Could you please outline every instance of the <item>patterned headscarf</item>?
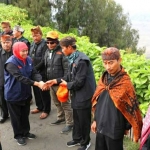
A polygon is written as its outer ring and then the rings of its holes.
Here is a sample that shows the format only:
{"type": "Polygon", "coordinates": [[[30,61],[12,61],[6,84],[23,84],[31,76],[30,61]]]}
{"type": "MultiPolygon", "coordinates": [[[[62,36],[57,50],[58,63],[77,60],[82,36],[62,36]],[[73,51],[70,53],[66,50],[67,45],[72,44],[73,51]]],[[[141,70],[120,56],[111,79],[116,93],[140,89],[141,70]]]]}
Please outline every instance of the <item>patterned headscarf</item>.
{"type": "Polygon", "coordinates": [[[120,57],[120,53],[118,49],[114,47],[110,47],[110,48],[105,49],[103,53],[102,51],[102,59],[105,60],[118,60],[120,57]]]}

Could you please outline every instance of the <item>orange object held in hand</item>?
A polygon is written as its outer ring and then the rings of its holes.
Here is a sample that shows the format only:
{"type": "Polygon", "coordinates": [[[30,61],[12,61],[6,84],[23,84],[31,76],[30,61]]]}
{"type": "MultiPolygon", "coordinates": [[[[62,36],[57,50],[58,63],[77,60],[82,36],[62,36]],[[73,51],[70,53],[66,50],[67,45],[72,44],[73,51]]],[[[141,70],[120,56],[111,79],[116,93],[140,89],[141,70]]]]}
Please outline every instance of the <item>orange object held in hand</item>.
{"type": "Polygon", "coordinates": [[[61,85],[60,84],[56,94],[59,101],[62,102],[66,102],[68,100],[69,92],[67,88],[67,86],[62,85],[64,86],[61,85]]]}

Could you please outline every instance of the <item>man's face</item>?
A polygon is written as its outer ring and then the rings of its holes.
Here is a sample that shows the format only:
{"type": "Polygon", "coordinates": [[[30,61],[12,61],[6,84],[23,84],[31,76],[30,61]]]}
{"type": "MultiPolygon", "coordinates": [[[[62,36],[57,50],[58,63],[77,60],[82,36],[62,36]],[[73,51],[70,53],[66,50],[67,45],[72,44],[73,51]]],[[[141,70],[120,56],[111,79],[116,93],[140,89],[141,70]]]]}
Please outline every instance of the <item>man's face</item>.
{"type": "Polygon", "coordinates": [[[120,60],[103,60],[103,64],[108,73],[113,76],[117,73],[118,73],[119,70],[120,72],[121,66],[120,68],[121,62],[121,58],[118,59],[120,60]]]}
{"type": "Polygon", "coordinates": [[[52,50],[56,48],[57,44],[56,42],[52,41],[48,41],[46,42],[49,49],[52,50]]]}
{"type": "Polygon", "coordinates": [[[20,31],[14,30],[13,31],[13,37],[16,38],[20,37],[21,33],[20,31]]]}
{"type": "Polygon", "coordinates": [[[42,35],[40,34],[33,34],[32,36],[33,40],[35,43],[39,43],[42,39],[42,35]]]}
{"type": "Polygon", "coordinates": [[[65,56],[69,56],[70,55],[74,52],[71,46],[65,47],[67,46],[61,46],[62,50],[62,52],[63,52],[65,56]]]}
{"type": "Polygon", "coordinates": [[[2,47],[5,51],[10,52],[11,51],[12,41],[4,41],[2,42],[1,43],[2,47]]]}
{"type": "Polygon", "coordinates": [[[0,25],[2,26],[2,30],[6,33],[8,33],[11,29],[9,28],[11,27],[5,24],[0,25]]]}

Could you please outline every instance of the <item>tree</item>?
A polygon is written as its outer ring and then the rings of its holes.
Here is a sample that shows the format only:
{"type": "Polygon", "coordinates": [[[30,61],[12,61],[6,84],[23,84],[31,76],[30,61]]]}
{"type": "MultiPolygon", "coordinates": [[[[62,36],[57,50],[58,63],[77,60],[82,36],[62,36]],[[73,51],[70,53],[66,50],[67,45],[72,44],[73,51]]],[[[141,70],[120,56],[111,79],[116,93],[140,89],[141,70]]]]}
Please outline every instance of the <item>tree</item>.
{"type": "Polygon", "coordinates": [[[121,49],[130,48],[132,48],[134,52],[138,48],[135,46],[137,46],[139,38],[138,31],[134,29],[132,29],[132,26],[130,22],[128,14],[123,14],[123,10],[121,6],[116,4],[113,0],[59,0],[54,0],[52,3],[56,5],[51,5],[52,7],[55,6],[56,12],[54,16],[57,25],[57,29],[64,33],[68,32],[73,28],[77,29],[78,31],[78,35],[85,35],[90,37],[90,41],[93,42],[98,43],[100,47],[105,46],[116,46],[121,49]]]}
{"type": "Polygon", "coordinates": [[[78,28],[80,20],[81,11],[82,7],[82,5],[84,2],[84,0],[68,0],[64,1],[60,0],[54,0],[53,4],[51,5],[55,10],[56,14],[54,16],[54,21],[55,19],[57,23],[57,27],[61,32],[65,33],[69,31],[74,28],[78,28]]]}
{"type": "Polygon", "coordinates": [[[22,1],[16,0],[10,0],[12,4],[21,8],[27,9],[29,13],[29,17],[33,20],[34,25],[49,26],[57,29],[63,33],[71,32],[75,33],[80,36],[85,35],[90,37],[90,41],[96,43],[100,46],[115,46],[120,49],[131,48],[133,52],[137,52],[137,46],[139,38],[138,30],[132,29],[132,25],[129,19],[128,14],[124,14],[121,5],[116,4],[114,0],[48,0],[26,0],[22,1]]]}
{"type": "Polygon", "coordinates": [[[30,19],[34,21],[33,22],[34,25],[49,26],[51,22],[50,4],[48,0],[22,0],[24,1],[16,0],[11,0],[11,3],[16,6],[20,8],[24,8],[28,11],[30,19]]]}

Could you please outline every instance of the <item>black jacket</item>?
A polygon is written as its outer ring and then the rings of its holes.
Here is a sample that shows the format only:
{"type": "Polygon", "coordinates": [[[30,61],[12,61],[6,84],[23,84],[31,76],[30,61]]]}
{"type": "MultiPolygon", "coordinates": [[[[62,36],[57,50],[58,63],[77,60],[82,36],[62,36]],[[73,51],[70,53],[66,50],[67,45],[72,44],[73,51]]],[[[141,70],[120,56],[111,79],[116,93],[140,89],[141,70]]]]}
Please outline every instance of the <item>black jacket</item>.
{"type": "Polygon", "coordinates": [[[13,40],[13,44],[17,42],[23,42],[27,45],[29,50],[30,50],[30,44],[29,40],[22,36],[22,37],[18,39],[14,38],[13,40]]]}
{"type": "Polygon", "coordinates": [[[68,70],[67,79],[66,77],[67,82],[67,86],[70,91],[71,105],[73,109],[81,109],[90,108],[91,106],[91,99],[94,93],[96,85],[93,69],[89,59],[84,53],[79,52],[79,56],[76,59],[73,64],[71,64],[68,70]]]}
{"type": "Polygon", "coordinates": [[[63,53],[61,48],[58,44],[57,47],[53,50],[49,50],[48,48],[45,54],[45,58],[46,74],[47,80],[56,79],[56,78],[60,78],[64,77],[65,74],[66,76],[68,69],[68,61],[66,57],[63,53]]]}
{"type": "Polygon", "coordinates": [[[4,31],[0,33],[0,37],[2,35],[6,35],[7,34],[11,36],[13,36],[13,31],[11,29],[10,31],[6,33],[5,31],[4,33],[4,31]]]}
{"type": "Polygon", "coordinates": [[[30,47],[30,51],[29,54],[33,61],[33,65],[34,65],[36,70],[42,75],[43,79],[45,79],[45,72],[44,57],[45,53],[47,49],[47,45],[44,39],[42,39],[41,42],[37,43],[33,42],[30,47]]]}
{"type": "Polygon", "coordinates": [[[11,52],[7,52],[1,48],[0,49],[0,87],[1,89],[4,85],[4,67],[5,63],[10,56],[12,55],[12,50],[11,52]]]}
{"type": "MultiPolygon", "coordinates": [[[[120,111],[116,108],[107,90],[104,90],[101,94],[98,99],[98,102],[96,106],[95,116],[95,120],[97,125],[97,132],[98,132],[109,137],[113,139],[118,139],[123,138],[125,130],[129,130],[131,127],[131,126],[120,111]]],[[[108,77],[108,83],[110,83],[113,79],[113,77],[108,77]]]]}

